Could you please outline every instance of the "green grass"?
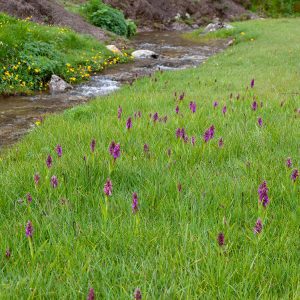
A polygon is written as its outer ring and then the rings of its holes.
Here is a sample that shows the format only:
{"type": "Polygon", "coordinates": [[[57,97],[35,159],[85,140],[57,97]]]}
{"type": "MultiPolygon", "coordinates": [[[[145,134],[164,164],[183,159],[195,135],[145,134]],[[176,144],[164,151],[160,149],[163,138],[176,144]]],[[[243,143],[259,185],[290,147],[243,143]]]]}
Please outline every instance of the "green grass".
{"type": "Polygon", "coordinates": [[[99,72],[109,64],[127,60],[125,57],[121,58],[116,56],[111,52],[107,50],[104,44],[91,37],[77,34],[70,29],[50,26],[45,26],[39,25],[28,20],[19,20],[0,13],[0,94],[28,93],[37,90],[44,90],[48,88],[48,82],[52,74],[56,74],[71,83],[77,83],[88,78],[92,72],[99,72]]]}
{"type": "Polygon", "coordinates": [[[157,73],[153,79],[142,79],[112,95],[48,118],[19,144],[2,154],[0,165],[0,248],[2,253],[0,263],[0,298],[7,299],[51,298],[62,299],[85,299],[89,288],[94,287],[97,299],[131,299],[135,288],[140,287],[144,299],[300,299],[299,217],[299,177],[294,184],[290,178],[292,170],[284,165],[288,156],[292,158],[294,168],[299,168],[300,126],[299,113],[294,110],[300,107],[299,87],[300,19],[255,21],[234,24],[240,32],[256,36],[255,41],[244,41],[211,58],[201,67],[184,71],[157,73]],[[113,182],[113,195],[109,199],[108,217],[106,222],[101,209],[104,204],[103,186],[109,176],[113,182]],[[270,203],[265,210],[258,203],[258,188],[264,179],[268,182],[270,203]],[[112,170],[108,147],[112,140],[121,143],[121,155],[112,170]],[[184,127],[189,136],[196,136],[196,145],[185,144],[174,136],[177,127],[184,127]],[[25,236],[25,225],[29,219],[34,225],[33,243],[34,255],[31,259],[28,240],[25,236]],[[204,131],[213,124],[216,129],[215,138],[205,144],[202,138],[204,131]],[[125,127],[126,119],[137,111],[142,111],[142,119],[133,119],[133,128],[128,132],[125,127]],[[180,104],[180,115],[175,115],[174,91],[178,94],[186,92],[185,98],[180,104]],[[139,195],[139,211],[136,216],[131,213],[132,192],[139,195]],[[155,112],[168,117],[167,123],[150,121],[149,114],[155,112]],[[258,216],[263,219],[263,230],[258,236],[252,232],[258,216]],[[59,182],[58,189],[51,189],[49,182],[51,175],[57,175],[59,182]],[[226,246],[220,247],[217,242],[219,232],[224,232],[226,246]],[[54,148],[59,143],[63,148],[63,156],[58,160],[54,148]],[[52,168],[48,171],[45,162],[49,153],[54,159],[52,168]],[[197,101],[197,111],[193,115],[189,109],[189,101],[197,101]],[[33,177],[36,171],[41,177],[39,187],[35,189],[33,177]],[[91,154],[90,141],[96,138],[96,152],[91,154]],[[122,119],[118,122],[117,111],[119,104],[123,109],[122,119]],[[33,200],[30,206],[26,204],[26,193],[31,193],[33,200]],[[257,112],[251,109],[254,96],[259,105],[257,112]],[[150,146],[149,156],[142,153],[145,142],[150,146]],[[220,149],[217,142],[221,136],[224,140],[224,147],[220,149]],[[261,129],[257,124],[258,117],[262,117],[264,124],[261,129]],[[11,250],[10,260],[4,256],[7,247],[11,250]],[[228,111],[225,116],[220,112],[226,103],[228,111]],[[251,78],[255,78],[254,89],[249,88],[251,78]],[[176,191],[179,181],[182,185],[182,192],[176,191]],[[214,110],[213,103],[217,99],[220,105],[214,110]],[[173,151],[169,159],[167,152],[169,148],[173,151]],[[24,204],[17,203],[20,198],[24,199],[24,204]]]}

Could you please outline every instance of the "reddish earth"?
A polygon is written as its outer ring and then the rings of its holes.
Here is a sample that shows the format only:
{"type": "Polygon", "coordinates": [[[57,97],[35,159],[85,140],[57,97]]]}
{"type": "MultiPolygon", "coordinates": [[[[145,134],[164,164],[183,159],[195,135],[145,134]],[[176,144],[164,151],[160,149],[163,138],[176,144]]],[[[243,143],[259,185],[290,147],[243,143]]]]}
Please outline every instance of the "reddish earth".
{"type": "Polygon", "coordinates": [[[199,25],[206,24],[216,17],[225,20],[229,20],[238,19],[242,17],[250,17],[249,13],[245,8],[249,4],[249,0],[203,0],[199,1],[191,0],[167,0],[163,1],[159,0],[125,0],[121,1],[117,0],[103,0],[107,3],[124,11],[125,15],[130,18],[137,20],[140,25],[147,25],[152,26],[154,21],[159,24],[169,25],[175,21],[175,17],[178,13],[184,19],[187,13],[193,19],[189,20],[199,25]]]}
{"type": "MultiPolygon", "coordinates": [[[[136,20],[139,26],[153,28],[158,28],[163,29],[167,27],[171,27],[176,20],[176,15],[180,15],[181,19],[175,28],[178,28],[178,25],[187,23],[201,25],[208,23],[213,19],[217,17],[224,20],[230,20],[250,17],[245,7],[249,4],[249,0],[121,0],[103,0],[104,2],[122,10],[127,17],[136,20]]],[[[88,23],[79,16],[68,11],[55,0],[0,0],[0,10],[17,17],[24,18],[32,16],[33,21],[70,27],[79,33],[90,34],[102,41],[107,38],[104,31],[88,23]]],[[[67,2],[78,3],[83,3],[87,0],[70,0],[67,2]]]]}

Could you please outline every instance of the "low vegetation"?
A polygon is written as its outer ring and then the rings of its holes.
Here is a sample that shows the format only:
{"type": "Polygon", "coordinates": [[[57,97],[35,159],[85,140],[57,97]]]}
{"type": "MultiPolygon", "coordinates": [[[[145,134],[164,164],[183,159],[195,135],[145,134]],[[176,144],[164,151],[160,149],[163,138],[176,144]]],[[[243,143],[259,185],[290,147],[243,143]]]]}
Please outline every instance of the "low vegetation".
{"type": "Polygon", "coordinates": [[[20,143],[0,157],[0,252],[0,298],[37,298],[82,299],[95,296],[99,299],[131,299],[135,289],[135,299],[172,299],[300,299],[299,222],[300,218],[299,197],[300,100],[299,89],[300,19],[260,20],[234,24],[234,38],[241,41],[232,47],[210,59],[200,67],[176,72],[158,72],[151,78],[141,79],[113,94],[48,118],[20,143]]]}
{"type": "Polygon", "coordinates": [[[123,13],[119,10],[115,9],[110,6],[105,4],[100,0],[90,0],[84,4],[80,7],[79,12],[90,22],[94,25],[97,26],[121,36],[125,36],[129,38],[135,35],[137,28],[135,24],[132,20],[126,20],[123,13]]]}
{"type": "Polygon", "coordinates": [[[44,26],[31,22],[29,18],[25,20],[21,20],[10,17],[4,14],[0,14],[0,94],[30,93],[31,91],[48,89],[48,83],[52,74],[56,74],[71,83],[77,83],[83,80],[89,79],[91,74],[103,70],[107,65],[114,64],[127,60],[127,56],[122,57],[118,56],[107,50],[105,46],[95,39],[91,37],[78,34],[69,29],[49,26],[44,26]]]}
{"type": "Polygon", "coordinates": [[[283,16],[287,16],[295,14],[300,14],[300,1],[298,0],[267,0],[263,1],[259,0],[251,0],[251,9],[257,12],[263,13],[269,16],[274,17],[283,16]]]}

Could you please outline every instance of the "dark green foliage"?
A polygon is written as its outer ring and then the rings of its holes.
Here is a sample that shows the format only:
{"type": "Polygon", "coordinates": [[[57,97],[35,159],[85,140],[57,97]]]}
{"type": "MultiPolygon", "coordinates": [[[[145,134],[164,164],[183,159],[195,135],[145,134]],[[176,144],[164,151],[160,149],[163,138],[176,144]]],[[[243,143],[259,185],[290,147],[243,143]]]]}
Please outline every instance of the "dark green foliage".
{"type": "Polygon", "coordinates": [[[103,3],[99,0],[91,0],[81,7],[81,13],[95,26],[103,28],[116,34],[122,36],[130,37],[136,34],[136,26],[134,22],[130,20],[126,20],[123,13],[119,10],[115,9],[110,6],[103,3]]]}
{"type": "Polygon", "coordinates": [[[259,0],[251,0],[252,5],[252,9],[258,12],[262,12],[268,15],[269,16],[277,17],[278,16],[286,16],[294,14],[300,12],[300,1],[298,0],[263,0],[265,1],[259,0]]]}

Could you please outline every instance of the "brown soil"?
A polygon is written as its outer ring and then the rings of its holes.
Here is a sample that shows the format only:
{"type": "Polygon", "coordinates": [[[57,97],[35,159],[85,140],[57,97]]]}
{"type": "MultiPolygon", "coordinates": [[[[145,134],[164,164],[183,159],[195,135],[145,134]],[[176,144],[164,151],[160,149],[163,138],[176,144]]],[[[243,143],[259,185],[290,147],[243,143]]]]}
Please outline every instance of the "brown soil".
{"type": "Polygon", "coordinates": [[[16,17],[23,18],[32,16],[32,20],[36,22],[43,23],[52,24],[71,28],[76,31],[83,34],[89,34],[102,41],[107,38],[106,34],[100,29],[84,21],[79,15],[73,14],[65,10],[63,6],[59,5],[55,0],[0,0],[0,11],[5,12],[16,17]]]}
{"type": "Polygon", "coordinates": [[[183,0],[125,0],[121,1],[117,0],[104,0],[104,2],[122,10],[123,10],[126,16],[133,19],[138,20],[140,25],[153,25],[153,21],[159,24],[171,25],[170,24],[175,21],[175,16],[179,14],[188,22],[187,18],[185,18],[186,14],[190,15],[194,23],[201,25],[208,23],[215,18],[219,18],[223,20],[231,20],[240,18],[250,16],[245,8],[249,2],[248,0],[183,0]]]}

